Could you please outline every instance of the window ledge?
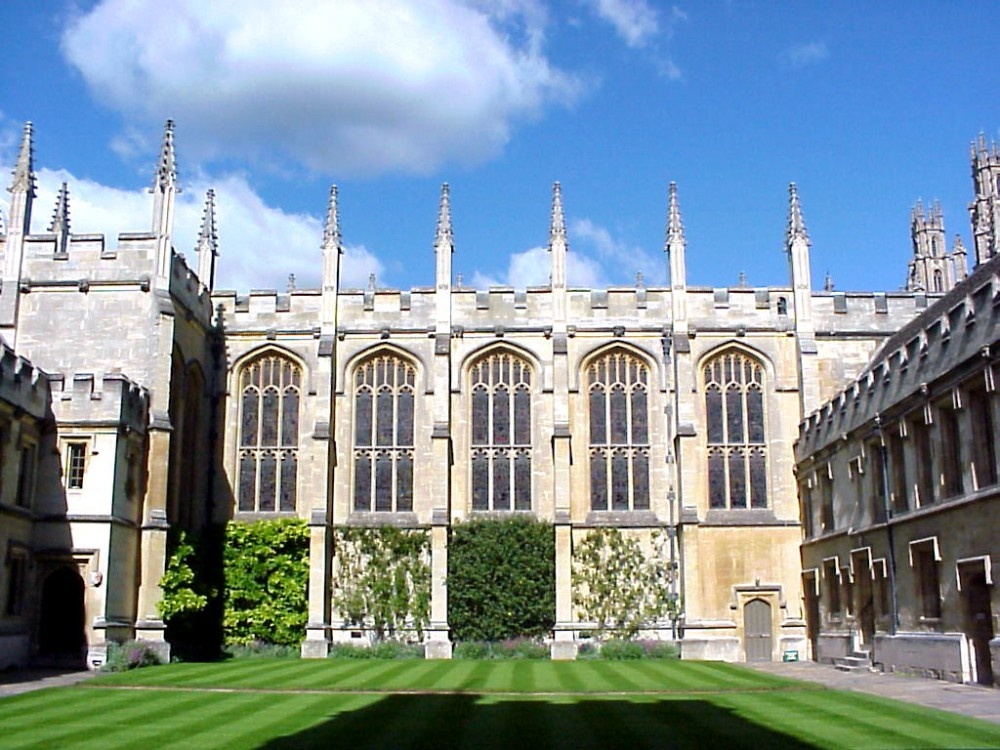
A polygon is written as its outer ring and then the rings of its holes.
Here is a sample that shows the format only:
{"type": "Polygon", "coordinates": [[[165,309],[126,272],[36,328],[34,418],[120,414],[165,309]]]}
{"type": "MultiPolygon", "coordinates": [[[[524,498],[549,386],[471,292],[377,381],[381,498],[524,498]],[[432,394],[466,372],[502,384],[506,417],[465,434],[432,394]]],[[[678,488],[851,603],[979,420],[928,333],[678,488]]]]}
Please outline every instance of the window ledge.
{"type": "Polygon", "coordinates": [[[701,526],[801,526],[797,520],[782,520],[777,518],[771,509],[712,509],[707,512],[705,517],[701,526]]]}
{"type": "Polygon", "coordinates": [[[350,513],[345,525],[351,527],[378,527],[389,526],[401,528],[416,528],[421,526],[415,512],[370,511],[366,512],[360,511],[350,513]]]}
{"type": "Polygon", "coordinates": [[[632,511],[621,510],[617,511],[592,511],[587,514],[584,526],[647,527],[662,525],[655,513],[650,510],[642,510],[632,511]]]}

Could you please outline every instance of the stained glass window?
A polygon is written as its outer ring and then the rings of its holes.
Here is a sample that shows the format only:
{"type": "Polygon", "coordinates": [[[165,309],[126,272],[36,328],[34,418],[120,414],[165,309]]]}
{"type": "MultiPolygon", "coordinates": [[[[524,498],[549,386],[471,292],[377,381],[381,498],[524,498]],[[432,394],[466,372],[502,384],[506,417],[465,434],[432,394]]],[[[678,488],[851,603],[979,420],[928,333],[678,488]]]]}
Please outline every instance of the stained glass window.
{"type": "Polygon", "coordinates": [[[493,510],[502,511],[531,509],[531,368],[527,362],[508,352],[494,352],[475,362],[470,371],[472,402],[472,420],[471,489],[473,510],[493,510]]]}
{"type": "Polygon", "coordinates": [[[238,509],[243,512],[294,512],[296,503],[301,375],[300,368],[289,359],[277,354],[268,354],[253,360],[242,368],[239,376],[240,398],[240,433],[238,441],[238,474],[237,483],[238,509]]]}
{"type": "Polygon", "coordinates": [[[705,392],[707,442],[710,447],[708,458],[709,508],[764,508],[768,507],[767,488],[766,434],[764,399],[764,367],[750,355],[737,351],[729,351],[712,359],[703,367],[703,384],[705,392]]]}
{"type": "Polygon", "coordinates": [[[360,364],[354,374],[354,510],[361,512],[410,512],[413,508],[415,377],[416,371],[412,364],[393,354],[379,354],[360,364]]]}
{"type": "Polygon", "coordinates": [[[590,435],[589,439],[591,503],[593,511],[649,509],[649,459],[648,368],[644,362],[628,353],[616,351],[603,356],[587,368],[590,435]]]}

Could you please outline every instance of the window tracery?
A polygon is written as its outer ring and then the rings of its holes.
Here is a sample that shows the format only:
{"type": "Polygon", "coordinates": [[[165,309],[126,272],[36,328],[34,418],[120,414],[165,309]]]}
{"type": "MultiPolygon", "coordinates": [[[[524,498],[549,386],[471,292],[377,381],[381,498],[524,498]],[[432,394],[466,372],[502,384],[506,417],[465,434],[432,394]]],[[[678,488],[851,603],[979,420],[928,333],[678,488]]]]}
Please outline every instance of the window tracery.
{"type": "Polygon", "coordinates": [[[412,364],[393,354],[380,354],[359,365],[354,374],[354,510],[358,512],[407,512],[413,510],[415,369],[412,364]]]}
{"type": "Polygon", "coordinates": [[[481,359],[472,366],[470,373],[471,401],[471,450],[472,510],[531,510],[531,387],[532,371],[529,364],[517,356],[504,352],[497,352],[481,359]]]}
{"type": "Polygon", "coordinates": [[[763,367],[757,360],[741,352],[728,352],[714,358],[706,364],[703,371],[706,405],[708,456],[709,507],[719,509],[767,508],[766,444],[763,367]]]}
{"type": "Polygon", "coordinates": [[[612,352],[593,362],[587,369],[590,432],[589,447],[591,502],[592,510],[649,510],[649,455],[648,414],[649,368],[635,356],[624,352],[612,352]]]}
{"type": "Polygon", "coordinates": [[[241,410],[238,449],[238,506],[240,511],[251,512],[295,511],[299,433],[299,412],[302,370],[288,358],[278,355],[267,355],[254,360],[242,369],[240,376],[241,410]]]}

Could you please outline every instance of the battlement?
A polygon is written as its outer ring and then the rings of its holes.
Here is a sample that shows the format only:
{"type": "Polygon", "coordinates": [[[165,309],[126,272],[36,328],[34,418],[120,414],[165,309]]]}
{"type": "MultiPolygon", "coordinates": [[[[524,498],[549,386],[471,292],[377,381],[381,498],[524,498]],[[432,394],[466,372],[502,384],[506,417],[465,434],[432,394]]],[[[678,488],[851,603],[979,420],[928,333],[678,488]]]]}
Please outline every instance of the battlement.
{"type": "Polygon", "coordinates": [[[58,422],[73,424],[97,423],[122,426],[141,433],[145,432],[148,420],[149,392],[130,379],[120,373],[106,373],[98,378],[92,373],[76,373],[68,374],[58,373],[51,375],[53,413],[58,422]]]}
{"type": "Polygon", "coordinates": [[[50,376],[28,360],[16,354],[10,347],[0,341],[0,399],[1,399],[39,419],[43,419],[49,415],[50,395],[50,376]]]}
{"type": "Polygon", "coordinates": [[[184,256],[172,251],[171,275],[169,289],[172,296],[207,326],[211,324],[213,313],[213,306],[210,292],[204,286],[194,270],[189,267],[184,256]]]}
{"type": "Polygon", "coordinates": [[[1000,321],[1000,256],[981,267],[963,283],[939,299],[919,316],[890,337],[860,376],[832,399],[801,422],[796,452],[800,458],[820,450],[863,425],[875,414],[884,414],[911,395],[927,391],[928,385],[972,358],[988,354],[997,345],[997,332],[1000,321]]]}

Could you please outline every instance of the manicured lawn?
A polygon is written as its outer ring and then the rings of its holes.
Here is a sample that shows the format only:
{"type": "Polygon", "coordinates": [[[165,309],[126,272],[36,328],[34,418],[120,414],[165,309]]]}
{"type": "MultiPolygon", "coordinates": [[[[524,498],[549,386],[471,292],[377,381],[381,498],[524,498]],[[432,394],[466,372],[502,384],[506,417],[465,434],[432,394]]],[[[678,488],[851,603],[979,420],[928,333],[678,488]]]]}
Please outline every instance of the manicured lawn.
{"type": "Polygon", "coordinates": [[[778,678],[726,664],[687,662],[537,662],[311,661],[259,659],[215,664],[181,664],[101,677],[75,687],[41,691],[0,701],[0,748],[206,748],[433,748],[443,750],[450,748],[690,748],[1000,748],[1000,726],[929,709],[778,678]]]}

